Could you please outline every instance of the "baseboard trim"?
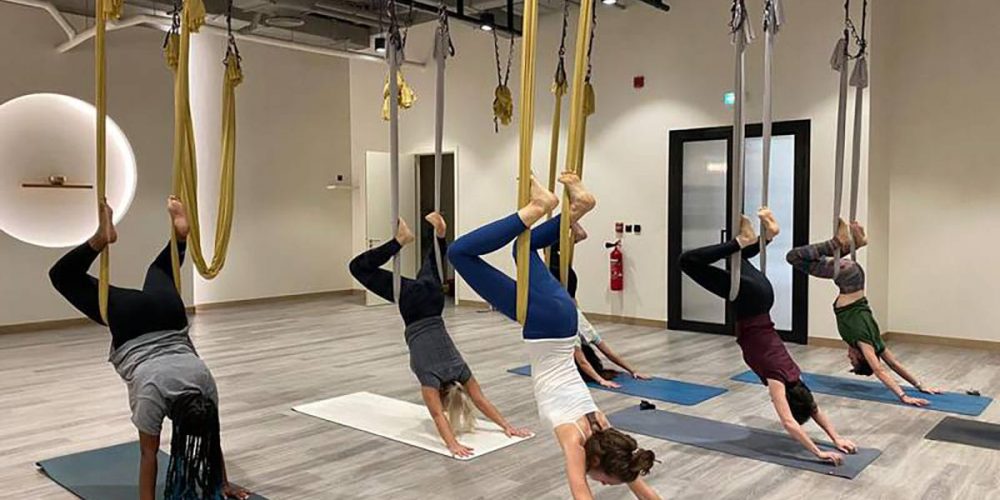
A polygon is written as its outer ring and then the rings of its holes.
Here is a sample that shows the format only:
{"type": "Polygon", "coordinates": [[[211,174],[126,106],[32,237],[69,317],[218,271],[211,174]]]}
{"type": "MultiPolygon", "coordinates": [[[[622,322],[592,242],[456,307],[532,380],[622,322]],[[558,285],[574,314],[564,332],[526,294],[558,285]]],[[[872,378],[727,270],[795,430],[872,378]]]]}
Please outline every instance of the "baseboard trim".
{"type": "MultiPolygon", "coordinates": [[[[588,319],[597,321],[636,326],[652,327],[657,328],[666,329],[667,322],[665,321],[634,317],[596,313],[591,313],[584,311],[588,319]]],[[[459,300],[456,304],[460,307],[483,309],[491,307],[489,304],[483,301],[471,300],[459,300]]]]}
{"type": "Polygon", "coordinates": [[[355,296],[364,296],[364,290],[348,289],[344,290],[338,290],[276,296],[216,302],[197,304],[194,309],[202,312],[228,308],[291,302],[324,298],[355,296]]]}
{"type": "MultiPolygon", "coordinates": [[[[0,335],[35,332],[45,330],[89,326],[95,323],[88,318],[83,317],[58,320],[51,320],[5,325],[0,325],[0,335]]],[[[186,307],[187,314],[196,314],[195,307],[186,307]]]]}
{"type": "Polygon", "coordinates": [[[902,332],[887,332],[883,334],[883,339],[890,340],[915,343],[981,350],[990,351],[1000,351],[1000,342],[985,340],[944,337],[932,335],[917,334],[902,332]]]}

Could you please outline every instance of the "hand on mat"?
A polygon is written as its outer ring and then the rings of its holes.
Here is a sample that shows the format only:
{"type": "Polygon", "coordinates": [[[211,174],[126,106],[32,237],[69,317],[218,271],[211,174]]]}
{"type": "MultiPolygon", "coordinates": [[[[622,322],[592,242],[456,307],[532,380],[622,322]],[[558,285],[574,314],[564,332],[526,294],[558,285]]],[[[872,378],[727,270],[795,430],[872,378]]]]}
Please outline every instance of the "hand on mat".
{"type": "Polygon", "coordinates": [[[244,488],[231,484],[227,483],[224,488],[223,492],[226,499],[233,498],[240,500],[247,500],[250,496],[250,492],[244,488]]]}
{"type": "Polygon", "coordinates": [[[615,382],[607,380],[603,380],[598,383],[603,387],[612,389],[616,389],[621,387],[621,384],[619,384],[615,382]]]}
{"type": "Polygon", "coordinates": [[[903,395],[900,399],[902,403],[919,407],[929,406],[929,401],[925,399],[918,398],[914,398],[906,395],[903,395]]]}
{"type": "Polygon", "coordinates": [[[855,454],[857,451],[857,447],[855,443],[848,439],[840,438],[834,441],[835,447],[842,452],[848,454],[855,454]]]}
{"type": "Polygon", "coordinates": [[[826,462],[832,463],[833,465],[838,466],[842,464],[844,459],[843,455],[836,452],[832,452],[820,451],[817,455],[818,458],[826,462]]]}
{"type": "Polygon", "coordinates": [[[934,387],[930,387],[918,386],[918,390],[923,393],[928,394],[941,394],[942,390],[938,388],[934,387]]]}
{"type": "Polygon", "coordinates": [[[504,429],[505,435],[508,437],[523,437],[521,438],[529,437],[532,435],[531,431],[526,428],[518,428],[510,426],[504,429]]]}
{"type": "Polygon", "coordinates": [[[448,449],[454,456],[464,458],[471,457],[474,451],[473,448],[468,447],[456,442],[452,445],[448,445],[448,449]]]}
{"type": "Polygon", "coordinates": [[[634,379],[643,380],[651,380],[651,377],[647,375],[638,372],[634,372],[630,374],[634,379]]]}

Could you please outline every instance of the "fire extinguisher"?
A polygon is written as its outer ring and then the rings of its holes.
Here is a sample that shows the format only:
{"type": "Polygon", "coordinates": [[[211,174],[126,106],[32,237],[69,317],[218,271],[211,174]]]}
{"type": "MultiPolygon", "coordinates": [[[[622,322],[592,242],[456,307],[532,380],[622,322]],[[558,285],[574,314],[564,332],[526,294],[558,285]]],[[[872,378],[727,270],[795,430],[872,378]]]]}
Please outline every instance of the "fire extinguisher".
{"type": "Polygon", "coordinates": [[[610,255],[610,289],[613,291],[622,291],[624,287],[624,276],[623,253],[621,249],[621,239],[605,244],[606,248],[612,248],[610,255]]]}

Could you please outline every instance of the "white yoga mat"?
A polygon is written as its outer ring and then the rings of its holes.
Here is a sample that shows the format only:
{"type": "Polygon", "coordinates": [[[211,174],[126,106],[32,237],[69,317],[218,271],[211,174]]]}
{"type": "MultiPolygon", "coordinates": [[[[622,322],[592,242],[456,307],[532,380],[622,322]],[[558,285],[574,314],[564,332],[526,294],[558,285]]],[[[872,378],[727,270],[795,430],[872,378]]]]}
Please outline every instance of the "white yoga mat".
{"type": "Polygon", "coordinates": [[[475,454],[467,458],[454,457],[442,441],[426,407],[367,392],[359,392],[326,400],[293,407],[294,411],[363,431],[459,460],[469,460],[518,443],[530,438],[507,437],[498,425],[482,419],[477,419],[476,431],[458,437],[459,442],[473,449],[475,454]]]}

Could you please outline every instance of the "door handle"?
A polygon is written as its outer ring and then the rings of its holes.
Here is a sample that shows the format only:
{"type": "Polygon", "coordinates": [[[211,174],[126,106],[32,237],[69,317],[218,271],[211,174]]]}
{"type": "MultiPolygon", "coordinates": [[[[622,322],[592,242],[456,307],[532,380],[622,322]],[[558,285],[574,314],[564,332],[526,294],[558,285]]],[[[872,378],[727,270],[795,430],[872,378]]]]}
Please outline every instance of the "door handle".
{"type": "Polygon", "coordinates": [[[727,239],[727,230],[726,228],[722,228],[721,230],[720,228],[720,239],[719,243],[722,244],[722,243],[726,243],[727,239]]]}

